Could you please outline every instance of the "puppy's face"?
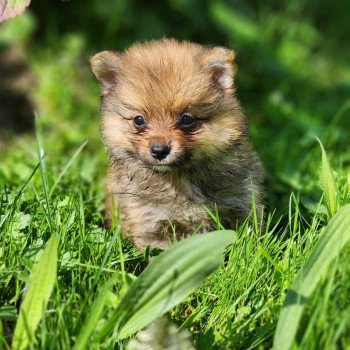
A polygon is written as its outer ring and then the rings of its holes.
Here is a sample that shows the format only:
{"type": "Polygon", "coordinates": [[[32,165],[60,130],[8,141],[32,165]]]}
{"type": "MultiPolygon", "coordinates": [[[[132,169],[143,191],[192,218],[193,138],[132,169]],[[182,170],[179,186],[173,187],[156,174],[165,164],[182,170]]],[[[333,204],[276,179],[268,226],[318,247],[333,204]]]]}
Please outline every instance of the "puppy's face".
{"type": "Polygon", "coordinates": [[[111,156],[140,158],[144,164],[159,171],[166,171],[178,166],[189,167],[194,163],[212,157],[220,156],[233,143],[246,133],[246,124],[237,101],[234,97],[233,82],[235,71],[233,51],[222,48],[207,49],[199,45],[171,40],[164,40],[134,45],[122,54],[104,51],[91,58],[92,69],[101,85],[102,109],[103,118],[102,133],[111,156]]]}

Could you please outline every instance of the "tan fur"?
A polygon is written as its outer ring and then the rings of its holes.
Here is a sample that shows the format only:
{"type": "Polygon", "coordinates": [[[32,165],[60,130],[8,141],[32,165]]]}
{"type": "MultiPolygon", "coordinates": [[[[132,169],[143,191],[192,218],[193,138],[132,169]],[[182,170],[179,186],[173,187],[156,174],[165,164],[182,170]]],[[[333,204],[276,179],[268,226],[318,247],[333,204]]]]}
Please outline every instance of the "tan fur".
{"type": "Polygon", "coordinates": [[[101,85],[102,133],[110,159],[110,164],[107,184],[109,219],[120,209],[123,229],[142,250],[148,245],[165,248],[172,240],[176,231],[176,238],[183,238],[197,230],[203,232],[216,227],[202,206],[213,210],[217,206],[220,216],[227,227],[232,227],[246,218],[251,210],[253,195],[260,213],[262,209],[261,193],[262,167],[249,142],[246,119],[234,93],[234,80],[236,69],[234,51],[219,47],[208,48],[192,43],[173,40],[160,40],[132,46],[123,53],[104,51],[91,58],[92,68],[101,85]],[[151,157],[150,146],[161,143],[172,147],[168,157],[160,161],[151,157]],[[179,119],[184,112],[196,117],[196,125],[190,130],[184,131],[179,125],[179,119]],[[142,114],[147,120],[147,128],[141,131],[134,125],[133,118],[142,114]]]}

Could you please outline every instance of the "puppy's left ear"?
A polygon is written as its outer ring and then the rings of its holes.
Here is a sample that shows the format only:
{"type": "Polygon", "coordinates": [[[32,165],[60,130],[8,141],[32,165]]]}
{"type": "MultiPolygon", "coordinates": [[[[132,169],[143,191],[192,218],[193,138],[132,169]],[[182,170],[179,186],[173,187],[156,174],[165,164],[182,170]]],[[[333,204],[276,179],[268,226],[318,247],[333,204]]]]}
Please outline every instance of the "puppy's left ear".
{"type": "Polygon", "coordinates": [[[121,73],[122,66],[121,62],[121,58],[119,53],[111,51],[103,51],[91,57],[90,62],[92,70],[99,82],[101,86],[102,94],[107,93],[111,91],[115,87],[117,83],[118,77],[121,73]]]}
{"type": "Polygon", "coordinates": [[[235,62],[235,52],[226,48],[222,47],[215,47],[210,50],[208,57],[208,61],[209,68],[212,73],[212,77],[214,82],[218,87],[226,92],[234,92],[234,78],[236,74],[237,70],[237,66],[235,62]]]}

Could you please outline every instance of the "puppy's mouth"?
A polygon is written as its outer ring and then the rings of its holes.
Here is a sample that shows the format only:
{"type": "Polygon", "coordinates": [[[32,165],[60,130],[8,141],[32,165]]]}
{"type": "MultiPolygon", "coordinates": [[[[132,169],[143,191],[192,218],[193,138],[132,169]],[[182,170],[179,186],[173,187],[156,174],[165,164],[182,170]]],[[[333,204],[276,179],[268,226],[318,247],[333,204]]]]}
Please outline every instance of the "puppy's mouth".
{"type": "Polygon", "coordinates": [[[181,165],[179,162],[175,161],[171,162],[172,161],[168,161],[168,163],[165,159],[165,161],[161,161],[157,163],[148,163],[148,167],[149,166],[154,170],[158,172],[170,172],[184,165],[183,162],[181,165]]]}
{"type": "Polygon", "coordinates": [[[152,169],[158,172],[169,172],[173,170],[174,168],[174,166],[167,164],[160,164],[158,165],[152,165],[152,169]]]}
{"type": "Polygon", "coordinates": [[[144,158],[142,159],[145,164],[149,167],[158,172],[169,172],[176,169],[181,168],[186,168],[190,166],[191,154],[192,153],[188,150],[184,151],[182,154],[178,156],[174,159],[171,155],[162,160],[158,161],[150,161],[144,158]]]}

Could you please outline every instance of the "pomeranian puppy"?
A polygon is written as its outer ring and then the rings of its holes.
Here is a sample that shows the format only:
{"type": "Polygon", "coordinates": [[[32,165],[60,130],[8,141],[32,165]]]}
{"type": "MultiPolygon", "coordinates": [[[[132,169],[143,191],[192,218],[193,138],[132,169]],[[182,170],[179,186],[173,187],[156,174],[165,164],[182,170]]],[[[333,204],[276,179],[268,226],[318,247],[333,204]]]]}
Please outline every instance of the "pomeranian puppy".
{"type": "Polygon", "coordinates": [[[234,80],[236,72],[235,52],[222,47],[211,48],[188,42],[179,42],[171,38],[134,45],[122,53],[107,51],[100,52],[91,58],[92,69],[101,86],[102,134],[110,160],[107,187],[107,200],[108,222],[119,212],[124,233],[130,236],[136,245],[143,250],[146,246],[166,248],[173,239],[181,239],[196,231],[203,232],[217,227],[207,210],[217,211],[224,227],[233,227],[247,218],[254,202],[259,216],[262,212],[261,186],[263,170],[260,162],[249,141],[247,122],[235,95],[234,80]]]}

